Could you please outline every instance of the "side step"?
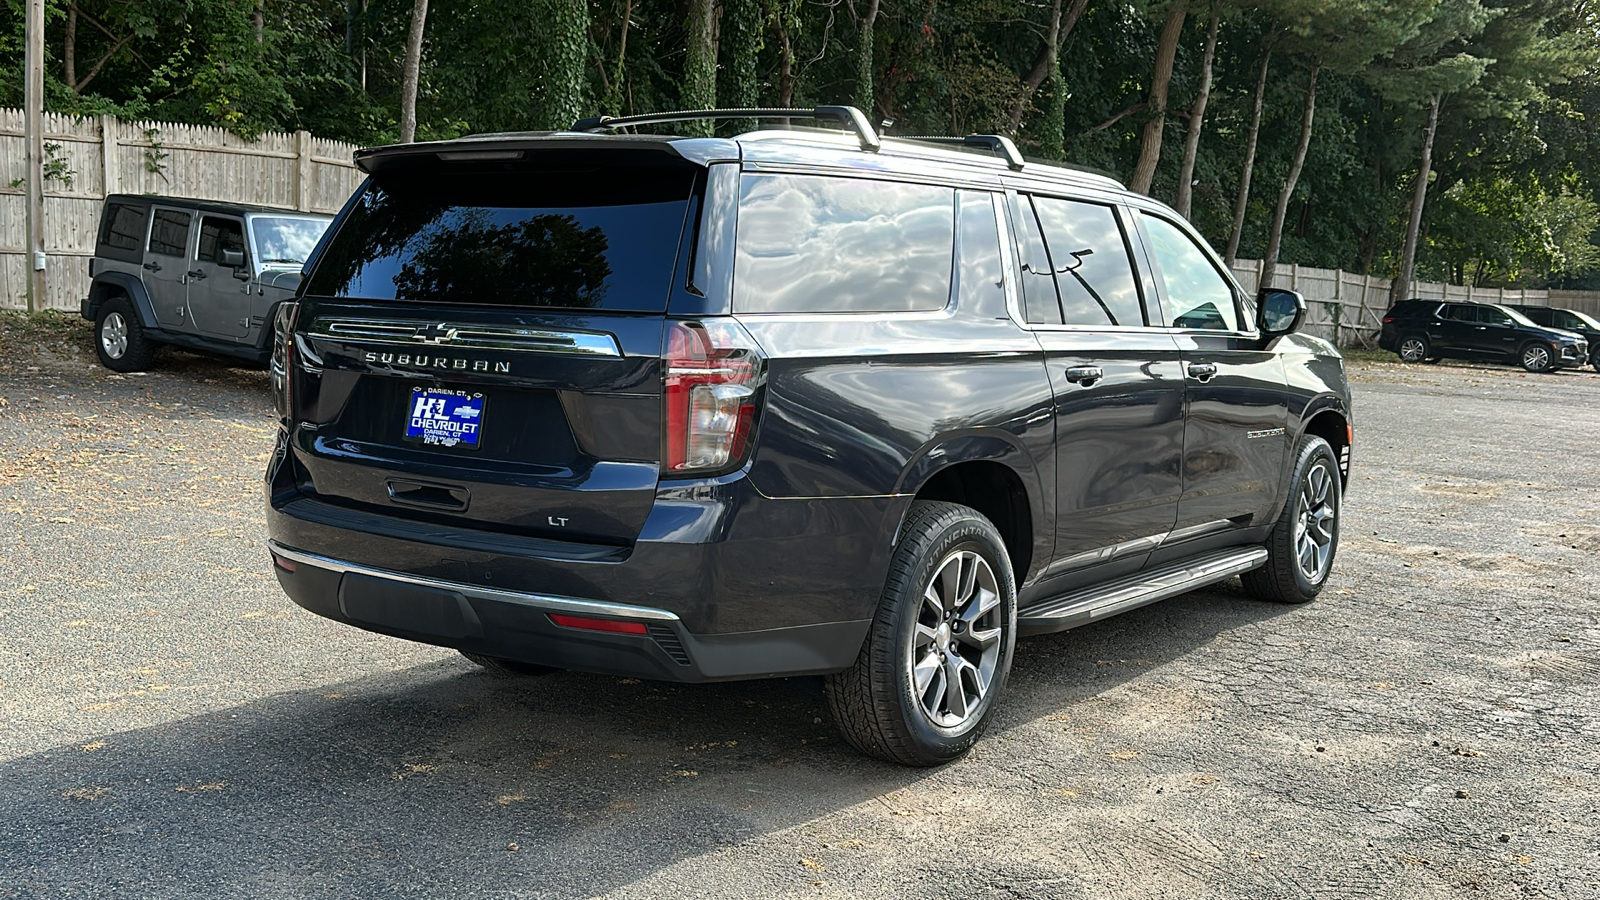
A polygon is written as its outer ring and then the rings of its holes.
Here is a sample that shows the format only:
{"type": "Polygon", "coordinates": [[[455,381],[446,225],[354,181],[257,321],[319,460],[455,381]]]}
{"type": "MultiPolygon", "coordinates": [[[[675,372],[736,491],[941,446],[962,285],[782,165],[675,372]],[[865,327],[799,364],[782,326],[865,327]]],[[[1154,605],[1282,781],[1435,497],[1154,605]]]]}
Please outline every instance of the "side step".
{"type": "Polygon", "coordinates": [[[1025,636],[1063,631],[1122,612],[1193,590],[1257,568],[1266,562],[1268,552],[1262,546],[1231,548],[1079,590],[1032,605],[1018,612],[1018,635],[1025,636]]]}

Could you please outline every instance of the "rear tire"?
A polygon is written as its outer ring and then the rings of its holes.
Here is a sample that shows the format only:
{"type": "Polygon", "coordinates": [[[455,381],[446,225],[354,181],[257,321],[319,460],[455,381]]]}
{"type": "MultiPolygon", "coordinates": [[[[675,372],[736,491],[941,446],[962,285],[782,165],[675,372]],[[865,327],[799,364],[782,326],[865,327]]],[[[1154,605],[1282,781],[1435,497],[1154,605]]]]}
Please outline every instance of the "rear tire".
{"type": "Polygon", "coordinates": [[[105,300],[96,315],[94,344],[97,356],[106,368],[122,373],[142,371],[148,368],[154,355],[155,345],[145,333],[131,304],[124,295],[105,300]]]}
{"type": "Polygon", "coordinates": [[[1336,456],[1327,440],[1308,434],[1301,441],[1291,483],[1292,487],[1283,510],[1266,543],[1270,555],[1265,565],[1242,575],[1241,580],[1247,593],[1258,599],[1295,604],[1308,602],[1315,598],[1325,585],[1337,550],[1342,491],[1336,456]]]}
{"type": "Polygon", "coordinates": [[[1409,363],[1418,363],[1426,361],[1430,358],[1431,345],[1426,336],[1422,334],[1409,334],[1402,338],[1396,351],[1401,361],[1409,363]]]}
{"type": "Polygon", "coordinates": [[[952,761],[966,753],[985,730],[1007,678],[1016,634],[1016,594],[1011,566],[1002,538],[989,520],[970,508],[953,503],[917,501],[907,517],[871,629],[853,668],[825,678],[826,696],[836,724],[848,742],[864,754],[907,766],[936,766],[952,761]]]}
{"type": "Polygon", "coordinates": [[[552,674],[561,670],[552,667],[500,658],[464,651],[459,651],[466,658],[484,669],[487,674],[498,677],[512,678],[552,674]]]}

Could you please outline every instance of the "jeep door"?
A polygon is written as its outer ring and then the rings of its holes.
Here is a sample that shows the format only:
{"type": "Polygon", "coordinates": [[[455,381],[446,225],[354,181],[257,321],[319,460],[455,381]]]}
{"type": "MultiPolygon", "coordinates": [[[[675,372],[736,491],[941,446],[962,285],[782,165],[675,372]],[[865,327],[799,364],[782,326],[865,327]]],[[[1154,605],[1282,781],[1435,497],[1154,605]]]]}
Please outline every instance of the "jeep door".
{"type": "Polygon", "coordinates": [[[199,331],[207,336],[232,341],[242,339],[249,330],[249,281],[235,276],[249,271],[242,219],[208,213],[201,216],[195,251],[187,275],[189,279],[189,308],[199,331]],[[239,252],[244,264],[240,267],[224,264],[225,251],[239,252]]]}
{"type": "Polygon", "coordinates": [[[189,315],[187,266],[192,238],[194,214],[188,210],[157,206],[153,212],[146,256],[143,265],[143,281],[157,319],[163,330],[174,332],[191,332],[195,330],[189,315]]]}
{"type": "Polygon", "coordinates": [[[1280,486],[1289,448],[1289,394],[1282,360],[1270,344],[1264,347],[1253,328],[1244,295],[1216,257],[1190,229],[1161,213],[1145,210],[1138,218],[1167,319],[1182,353],[1186,412],[1183,443],[1182,488],[1175,526],[1165,546],[1212,538],[1211,543],[1227,544],[1236,529],[1271,522],[1281,504],[1280,486]]]}
{"type": "Polygon", "coordinates": [[[1042,345],[1054,399],[1057,489],[1055,560],[1045,575],[1053,580],[1105,562],[1136,571],[1174,525],[1182,485],[1181,468],[1184,434],[1183,405],[1184,389],[1178,345],[1166,331],[1150,327],[1141,280],[1136,276],[1126,212],[1111,202],[1032,194],[1012,195],[1014,226],[1020,258],[1023,316],[1042,345]]]}

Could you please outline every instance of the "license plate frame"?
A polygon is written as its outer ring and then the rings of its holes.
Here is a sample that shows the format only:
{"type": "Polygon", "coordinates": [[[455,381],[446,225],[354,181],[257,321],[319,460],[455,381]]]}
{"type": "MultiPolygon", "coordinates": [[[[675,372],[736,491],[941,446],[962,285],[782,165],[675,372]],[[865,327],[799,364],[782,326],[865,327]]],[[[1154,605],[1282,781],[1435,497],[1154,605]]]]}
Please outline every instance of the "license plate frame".
{"type": "Polygon", "coordinates": [[[417,445],[448,450],[478,450],[482,444],[482,433],[486,417],[487,397],[483,392],[437,387],[412,387],[406,403],[403,431],[404,441],[417,445]]]}

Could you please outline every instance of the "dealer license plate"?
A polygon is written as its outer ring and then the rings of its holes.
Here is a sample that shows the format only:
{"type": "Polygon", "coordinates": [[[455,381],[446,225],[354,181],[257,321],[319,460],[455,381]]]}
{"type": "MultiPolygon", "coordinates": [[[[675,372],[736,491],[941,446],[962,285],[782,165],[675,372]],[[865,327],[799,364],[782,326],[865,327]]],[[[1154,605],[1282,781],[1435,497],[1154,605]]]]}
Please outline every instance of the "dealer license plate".
{"type": "Polygon", "coordinates": [[[407,411],[405,436],[408,441],[433,446],[472,449],[478,449],[482,430],[486,398],[482,393],[442,389],[426,389],[418,387],[413,389],[407,411]]]}

